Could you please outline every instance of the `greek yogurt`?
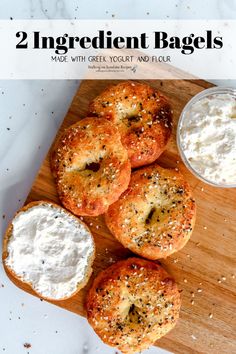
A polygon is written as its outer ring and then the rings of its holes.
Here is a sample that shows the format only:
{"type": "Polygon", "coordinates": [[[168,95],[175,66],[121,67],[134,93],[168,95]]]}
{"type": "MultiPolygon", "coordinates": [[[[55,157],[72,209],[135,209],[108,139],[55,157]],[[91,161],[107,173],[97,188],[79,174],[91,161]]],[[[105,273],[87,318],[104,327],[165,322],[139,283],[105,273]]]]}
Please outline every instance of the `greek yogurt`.
{"type": "Polygon", "coordinates": [[[194,101],[187,106],[185,111],[182,116],[179,126],[179,130],[178,135],[180,148],[191,168],[201,177],[207,181],[216,185],[236,185],[236,95],[229,93],[210,93],[194,101]]]}

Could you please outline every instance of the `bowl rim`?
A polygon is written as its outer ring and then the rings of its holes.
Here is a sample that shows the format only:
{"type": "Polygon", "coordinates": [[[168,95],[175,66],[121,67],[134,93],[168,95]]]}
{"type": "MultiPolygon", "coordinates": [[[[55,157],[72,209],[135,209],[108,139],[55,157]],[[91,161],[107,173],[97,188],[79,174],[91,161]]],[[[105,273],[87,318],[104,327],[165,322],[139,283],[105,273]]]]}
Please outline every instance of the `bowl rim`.
{"type": "Polygon", "coordinates": [[[188,170],[197,178],[203,182],[207,184],[215,187],[226,188],[236,188],[236,182],[232,184],[217,183],[207,179],[198,173],[191,165],[186,157],[181,145],[180,138],[180,129],[186,115],[186,113],[190,108],[192,105],[204,98],[212,95],[223,94],[231,94],[231,95],[236,97],[236,88],[230,87],[223,87],[215,86],[210,88],[204,89],[191,98],[184,107],[179,117],[176,133],[176,140],[178,149],[180,156],[188,170]]]}

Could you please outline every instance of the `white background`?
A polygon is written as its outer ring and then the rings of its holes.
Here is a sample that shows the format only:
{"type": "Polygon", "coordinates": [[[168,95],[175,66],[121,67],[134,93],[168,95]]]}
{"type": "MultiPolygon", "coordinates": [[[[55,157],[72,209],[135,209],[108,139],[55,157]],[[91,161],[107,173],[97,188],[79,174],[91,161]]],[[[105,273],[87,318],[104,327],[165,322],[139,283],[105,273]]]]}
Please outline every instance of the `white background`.
{"type": "MultiPolygon", "coordinates": [[[[0,81],[0,88],[0,227],[2,236],[8,222],[18,208],[22,205],[37,171],[65,114],[79,82],[66,81],[0,81]]],[[[103,345],[86,323],[85,319],[39,300],[18,289],[7,279],[1,265],[0,270],[0,288],[0,353],[19,354],[29,352],[33,354],[115,354],[115,350],[103,345]],[[22,346],[28,341],[32,346],[29,350],[22,346]]],[[[0,19],[7,19],[11,18],[15,19],[68,18],[108,18],[157,18],[164,19],[173,18],[217,19],[221,18],[230,19],[236,19],[236,0],[198,0],[194,1],[154,0],[118,0],[99,1],[85,0],[81,1],[71,0],[1,0],[0,7],[0,19]]],[[[235,82],[216,82],[220,84],[236,86],[235,82]]],[[[163,353],[158,349],[153,347],[148,353],[163,353]]]]}
{"type": "Polygon", "coordinates": [[[91,20],[28,20],[0,21],[0,41],[2,51],[0,73],[0,79],[79,79],[86,77],[93,79],[172,79],[181,78],[186,79],[190,76],[207,80],[214,79],[217,75],[218,79],[236,79],[235,61],[236,53],[236,20],[172,20],[168,19],[160,20],[122,20],[114,19],[93,20],[93,24],[91,27],[91,20]],[[99,32],[104,33],[104,47],[108,46],[106,39],[108,30],[112,35],[107,37],[112,41],[116,38],[130,38],[135,37],[139,39],[139,50],[125,49],[126,45],[122,43],[124,49],[94,49],[93,45],[86,43],[86,49],[80,48],[80,42],[76,42],[73,49],[69,47],[69,38],[65,38],[64,34],[71,38],[76,38],[80,40],[83,38],[98,39],[99,32]],[[167,33],[167,48],[162,48],[162,39],[160,43],[161,49],[155,49],[155,33],[163,33],[167,33]],[[201,36],[205,41],[200,50],[194,47],[190,34],[194,37],[194,41],[201,36]],[[49,35],[54,44],[48,50],[48,43],[42,50],[42,38],[46,39],[49,35]],[[118,57],[123,58],[127,56],[132,56],[132,61],[119,62],[110,60],[110,55],[114,59],[118,57]],[[145,48],[141,48],[140,33],[146,36],[145,48]],[[222,39],[222,48],[217,45],[214,49],[213,40],[222,39]],[[90,61],[95,56],[103,57],[106,61],[98,62],[90,61]],[[77,56],[85,57],[84,61],[71,61],[77,56]],[[111,69],[120,65],[128,69],[117,70],[111,69]],[[167,65],[159,62],[157,58],[163,61],[171,58],[167,65]],[[139,61],[140,56],[148,58],[147,62],[139,61]],[[64,45],[58,45],[58,39],[66,41],[64,45]],[[207,41],[207,32],[211,34],[212,40],[207,41]],[[28,46],[26,48],[15,48],[19,44],[28,46]],[[38,49],[35,48],[36,41],[34,37],[38,37],[38,49]],[[182,74],[177,73],[175,68],[182,70],[182,74]],[[172,39],[180,39],[178,44],[172,39]],[[187,39],[190,44],[185,45],[187,39]],[[90,68],[96,66],[96,70],[90,68]],[[52,57],[58,59],[53,61],[52,57]]]}

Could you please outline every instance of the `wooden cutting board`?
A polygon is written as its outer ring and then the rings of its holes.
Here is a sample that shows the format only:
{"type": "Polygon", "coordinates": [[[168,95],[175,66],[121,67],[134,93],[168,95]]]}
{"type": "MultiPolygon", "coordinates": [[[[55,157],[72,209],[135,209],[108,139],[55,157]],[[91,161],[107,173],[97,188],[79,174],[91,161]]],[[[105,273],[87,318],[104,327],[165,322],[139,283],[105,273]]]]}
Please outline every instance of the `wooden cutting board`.
{"type": "MultiPolygon", "coordinates": [[[[174,112],[174,128],[171,140],[166,151],[158,160],[162,166],[171,167],[178,167],[192,186],[197,206],[197,221],[192,237],[184,249],[161,263],[176,280],[182,290],[182,307],[179,321],[175,328],[166,336],[157,342],[157,345],[176,353],[225,353],[229,354],[236,353],[236,340],[235,336],[236,324],[236,298],[235,294],[236,274],[235,260],[236,256],[236,189],[222,189],[209,186],[199,181],[185,168],[178,154],[176,143],[176,127],[180,113],[190,98],[205,88],[213,85],[203,81],[171,80],[165,81],[147,81],[153,86],[163,91],[169,98],[172,104],[174,112]]],[[[89,226],[95,238],[97,253],[94,265],[94,275],[115,261],[128,257],[131,253],[120,245],[109,232],[102,216],[97,218],[87,217],[83,219],[89,226]]],[[[107,86],[116,81],[100,81],[88,80],[82,82],[60,129],[61,131],[79,119],[85,117],[89,102],[107,86]]],[[[44,161],[32,187],[26,202],[43,199],[47,199],[59,203],[49,165],[49,157],[47,156],[44,161]]],[[[85,316],[84,303],[86,294],[91,282],[88,286],[71,299],[54,303],[59,306],[76,313],[85,316]]],[[[34,295],[33,291],[23,283],[14,281],[17,286],[34,295]]]]}

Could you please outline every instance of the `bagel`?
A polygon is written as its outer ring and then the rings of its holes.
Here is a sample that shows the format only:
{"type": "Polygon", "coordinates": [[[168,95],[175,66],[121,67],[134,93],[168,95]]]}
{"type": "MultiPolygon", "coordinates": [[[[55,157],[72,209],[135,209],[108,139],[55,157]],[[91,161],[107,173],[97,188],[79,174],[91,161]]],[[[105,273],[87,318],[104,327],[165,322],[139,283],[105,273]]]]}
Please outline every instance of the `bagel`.
{"type": "Polygon", "coordinates": [[[8,227],[3,240],[3,252],[2,257],[5,270],[14,279],[27,284],[42,298],[55,301],[60,300],[64,300],[73,296],[86,285],[92,272],[92,266],[95,255],[95,246],[92,235],[86,225],[73,215],[61,207],[51,202],[41,201],[29,203],[18,212],[8,227]]]}
{"type": "Polygon", "coordinates": [[[169,332],[175,325],[179,316],[180,307],[181,303],[179,291],[175,282],[161,266],[153,262],[137,258],[130,258],[126,260],[119,261],[100,273],[94,281],[86,300],[87,317],[90,324],[98,335],[105,343],[118,349],[123,353],[134,353],[146,349],[158,339],[169,332]]]}
{"type": "Polygon", "coordinates": [[[131,162],[131,167],[137,167],[152,163],[159,157],[164,150],[171,134],[172,118],[172,111],[167,99],[158,91],[148,85],[141,83],[127,81],[108,88],[92,101],[89,108],[90,114],[106,118],[117,125],[121,136],[121,140],[128,152],[129,158],[131,162]]]}
{"type": "Polygon", "coordinates": [[[153,260],[164,258],[181,249],[189,239],[195,223],[195,202],[192,197],[190,187],[181,174],[173,169],[166,169],[155,164],[136,171],[132,174],[130,183],[128,188],[122,195],[119,200],[110,206],[105,216],[106,223],[112,234],[126,247],[135,253],[146,258],[153,260]]]}
{"type": "Polygon", "coordinates": [[[127,152],[121,142],[119,133],[116,127],[110,121],[92,117],[81,120],[67,129],[57,141],[52,151],[51,158],[51,168],[56,181],[59,197],[63,205],[72,212],[77,215],[81,215],[96,216],[102,214],[107,210],[108,206],[117,200],[123,191],[127,188],[130,178],[131,168],[127,152]]]}

